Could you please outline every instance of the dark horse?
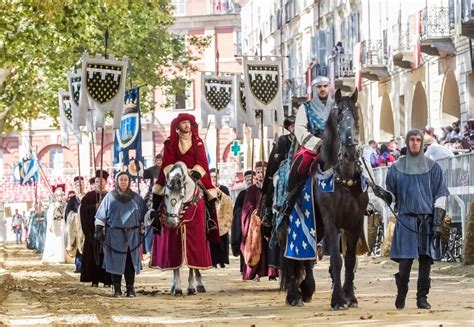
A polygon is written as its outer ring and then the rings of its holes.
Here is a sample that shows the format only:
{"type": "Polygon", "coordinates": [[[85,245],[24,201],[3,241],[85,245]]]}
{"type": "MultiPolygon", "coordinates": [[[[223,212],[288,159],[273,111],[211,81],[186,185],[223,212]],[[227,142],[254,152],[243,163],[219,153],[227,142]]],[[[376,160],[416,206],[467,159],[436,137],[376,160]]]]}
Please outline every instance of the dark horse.
{"type": "MultiPolygon", "coordinates": [[[[363,218],[368,202],[368,193],[362,191],[360,175],[358,140],[358,114],[356,105],[358,92],[357,90],[349,97],[341,95],[341,91],[337,90],[335,96],[335,105],[331,111],[322,138],[322,143],[319,163],[322,170],[333,169],[334,175],[335,187],[333,192],[323,192],[315,185],[316,221],[318,241],[324,236],[324,241],[328,245],[330,253],[330,261],[333,283],[333,291],[331,301],[331,308],[338,309],[357,306],[357,300],[354,294],[353,282],[356,259],[356,246],[363,227],[363,218]],[[341,228],[345,231],[347,242],[347,250],[344,258],[345,264],[345,277],[344,286],[341,288],[341,273],[342,263],[340,247],[341,228]]],[[[298,261],[283,257],[282,266],[282,285],[287,291],[286,301],[289,305],[296,306],[310,301],[315,290],[315,284],[312,270],[314,260],[298,261]]],[[[281,239],[286,240],[286,235],[280,234],[281,239]]]]}

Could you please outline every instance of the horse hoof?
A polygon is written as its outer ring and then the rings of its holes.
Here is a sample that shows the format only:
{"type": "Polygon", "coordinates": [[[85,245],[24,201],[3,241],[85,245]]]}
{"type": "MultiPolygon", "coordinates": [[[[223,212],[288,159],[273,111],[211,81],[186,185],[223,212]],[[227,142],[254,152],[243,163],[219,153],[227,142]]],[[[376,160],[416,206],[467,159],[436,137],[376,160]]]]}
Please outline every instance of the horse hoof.
{"type": "Polygon", "coordinates": [[[198,293],[206,293],[206,289],[205,289],[204,285],[197,285],[197,288],[196,289],[198,293]]]}
{"type": "Polygon", "coordinates": [[[312,300],[312,296],[308,296],[310,297],[303,297],[303,302],[306,303],[310,303],[312,300]]]}
{"type": "Polygon", "coordinates": [[[188,288],[187,291],[187,295],[194,295],[196,294],[196,290],[193,288],[188,288]]]}
{"type": "Polygon", "coordinates": [[[181,289],[177,289],[174,287],[172,287],[171,292],[170,292],[172,296],[184,295],[183,294],[183,293],[181,289]]]}

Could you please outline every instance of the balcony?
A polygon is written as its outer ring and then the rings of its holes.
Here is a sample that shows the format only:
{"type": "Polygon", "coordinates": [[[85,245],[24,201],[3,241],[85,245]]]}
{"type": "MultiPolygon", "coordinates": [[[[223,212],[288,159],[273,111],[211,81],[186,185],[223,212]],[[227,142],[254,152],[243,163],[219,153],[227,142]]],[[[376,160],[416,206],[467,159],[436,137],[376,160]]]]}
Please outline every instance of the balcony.
{"type": "Polygon", "coordinates": [[[329,65],[330,69],[334,72],[335,87],[340,89],[343,91],[351,92],[355,85],[355,75],[353,67],[353,62],[352,55],[346,54],[338,54],[333,56],[329,57],[329,65]]]}
{"type": "Polygon", "coordinates": [[[455,53],[455,48],[452,39],[454,23],[453,10],[452,8],[439,6],[432,6],[426,8],[421,11],[421,30],[420,34],[421,50],[423,53],[434,56],[443,56],[455,53]]]}
{"type": "Polygon", "coordinates": [[[461,17],[461,35],[471,38],[474,38],[474,0],[462,0],[461,17]]]}
{"type": "Polygon", "coordinates": [[[408,22],[405,24],[400,22],[399,24],[393,25],[392,30],[393,39],[392,40],[392,59],[395,66],[406,69],[410,69],[412,65],[413,57],[413,44],[414,40],[412,32],[414,27],[414,23],[413,19],[408,19],[408,22]]]}
{"type": "Polygon", "coordinates": [[[366,40],[361,42],[362,54],[362,60],[361,77],[370,80],[375,81],[384,82],[390,79],[390,75],[388,71],[388,53],[387,49],[383,45],[383,40],[366,40]]]}

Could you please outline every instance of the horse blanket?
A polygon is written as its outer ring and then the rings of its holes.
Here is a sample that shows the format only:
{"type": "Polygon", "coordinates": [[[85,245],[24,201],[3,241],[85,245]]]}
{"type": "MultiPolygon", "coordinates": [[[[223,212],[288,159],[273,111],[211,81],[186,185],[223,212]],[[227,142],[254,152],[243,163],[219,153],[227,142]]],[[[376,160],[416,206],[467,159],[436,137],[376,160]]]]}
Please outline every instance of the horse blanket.
{"type": "Polygon", "coordinates": [[[313,187],[314,181],[312,176],[308,176],[306,180],[304,188],[289,218],[286,247],[285,252],[285,257],[296,260],[315,260],[317,255],[316,252],[316,220],[314,197],[314,191],[313,187]]]}
{"type": "MultiPolygon", "coordinates": [[[[175,228],[170,228],[163,223],[166,218],[166,211],[163,203],[160,207],[160,212],[162,223],[162,233],[154,235],[152,246],[152,253],[150,263],[150,268],[158,268],[163,270],[178,269],[185,263],[189,268],[193,268],[201,270],[212,268],[212,263],[209,242],[206,237],[206,211],[204,199],[201,195],[199,200],[195,204],[191,204],[183,209],[180,219],[180,224],[175,228]]],[[[195,192],[202,192],[198,187],[195,192]]]]}

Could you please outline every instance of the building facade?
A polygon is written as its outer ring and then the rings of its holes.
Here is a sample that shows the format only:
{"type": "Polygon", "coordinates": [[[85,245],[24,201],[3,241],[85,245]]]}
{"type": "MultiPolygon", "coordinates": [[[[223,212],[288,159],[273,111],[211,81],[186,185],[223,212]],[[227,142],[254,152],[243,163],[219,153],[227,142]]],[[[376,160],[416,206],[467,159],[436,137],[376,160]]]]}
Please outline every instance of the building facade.
{"type": "Polygon", "coordinates": [[[370,139],[388,141],[393,138],[401,138],[409,129],[431,127],[438,129],[458,120],[463,124],[474,117],[474,88],[472,35],[474,10],[474,0],[400,0],[396,1],[378,0],[261,0],[248,0],[242,5],[242,49],[245,54],[254,54],[261,46],[264,55],[278,55],[284,57],[284,99],[286,105],[294,111],[309,95],[311,79],[316,75],[325,75],[331,79],[333,90],[337,88],[350,92],[358,86],[361,122],[360,131],[361,140],[366,142],[370,139]],[[258,36],[262,33],[262,43],[258,36]]]}

